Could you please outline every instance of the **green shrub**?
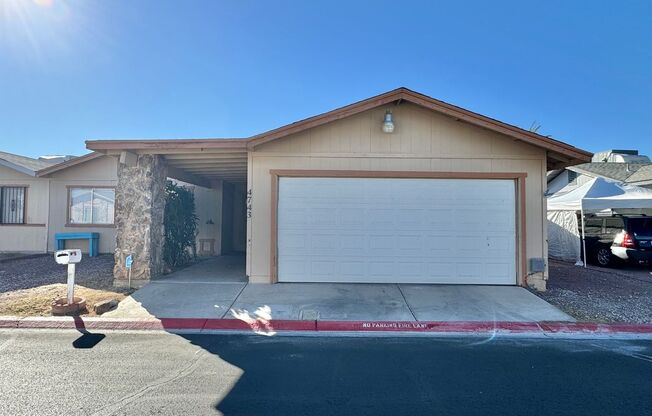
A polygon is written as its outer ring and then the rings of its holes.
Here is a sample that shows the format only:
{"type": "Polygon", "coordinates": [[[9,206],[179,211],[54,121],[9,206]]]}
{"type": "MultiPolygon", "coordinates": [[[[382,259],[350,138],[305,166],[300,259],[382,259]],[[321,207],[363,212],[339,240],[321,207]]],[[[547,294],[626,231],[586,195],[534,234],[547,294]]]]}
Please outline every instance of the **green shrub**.
{"type": "Polygon", "coordinates": [[[183,265],[189,263],[196,254],[196,240],[198,219],[196,215],[194,195],[191,190],[183,186],[178,185],[173,182],[168,180],[166,184],[165,195],[166,199],[164,215],[165,239],[163,251],[163,256],[165,261],[170,268],[175,268],[183,265]]]}

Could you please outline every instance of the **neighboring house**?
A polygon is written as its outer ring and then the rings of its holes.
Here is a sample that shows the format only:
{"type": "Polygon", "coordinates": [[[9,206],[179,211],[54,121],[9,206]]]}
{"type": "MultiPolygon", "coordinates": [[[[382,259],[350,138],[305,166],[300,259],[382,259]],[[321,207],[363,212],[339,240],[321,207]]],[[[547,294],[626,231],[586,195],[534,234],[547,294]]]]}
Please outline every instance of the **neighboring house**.
{"type": "Polygon", "coordinates": [[[87,140],[88,149],[118,158],[115,213],[116,239],[116,279],[126,279],[125,256],[134,255],[133,279],[148,279],[164,271],[162,260],[164,180],[168,177],[196,185],[196,194],[208,193],[207,203],[197,204],[203,216],[199,223],[213,228],[208,233],[221,252],[246,250],[246,274],[252,283],[299,282],[390,282],[519,285],[545,289],[547,274],[546,217],[544,197],[547,171],[590,161],[591,153],[553,139],[465,110],[404,88],[399,89],[245,139],[139,140],[87,140]]]}
{"type": "MultiPolygon", "coordinates": [[[[36,159],[0,152],[0,186],[2,190],[2,219],[0,223],[0,251],[21,252],[50,252],[56,249],[54,235],[60,232],[98,232],[100,236],[99,252],[104,253],[112,253],[115,247],[114,206],[114,190],[117,180],[117,159],[97,153],[92,153],[85,156],[47,159],[36,159]]],[[[88,246],[87,240],[69,241],[68,244],[87,252],[88,246]]]]}
{"type": "Polygon", "coordinates": [[[652,164],[647,156],[639,155],[637,150],[608,150],[594,154],[591,162],[567,167],[563,169],[550,171],[547,178],[548,186],[546,194],[550,196],[571,191],[597,177],[609,179],[628,184],[652,188],[652,164]]]}
{"type": "MultiPolygon", "coordinates": [[[[94,152],[80,157],[45,157],[34,159],[0,151],[0,252],[51,252],[56,250],[55,233],[99,232],[99,253],[113,253],[116,247],[114,218],[115,214],[115,188],[117,181],[118,158],[94,152]]],[[[244,231],[237,235],[233,242],[222,248],[220,232],[222,195],[221,190],[209,189],[181,183],[194,191],[199,221],[198,228],[197,245],[200,255],[215,255],[226,252],[244,252],[244,231]]],[[[226,204],[233,204],[234,198],[244,199],[244,188],[237,193],[227,186],[225,194],[226,204]]],[[[66,246],[88,252],[88,240],[66,240],[66,246]]],[[[238,218],[228,220],[232,224],[238,224],[238,218]]],[[[244,229],[244,217],[240,221],[244,229]]]]}

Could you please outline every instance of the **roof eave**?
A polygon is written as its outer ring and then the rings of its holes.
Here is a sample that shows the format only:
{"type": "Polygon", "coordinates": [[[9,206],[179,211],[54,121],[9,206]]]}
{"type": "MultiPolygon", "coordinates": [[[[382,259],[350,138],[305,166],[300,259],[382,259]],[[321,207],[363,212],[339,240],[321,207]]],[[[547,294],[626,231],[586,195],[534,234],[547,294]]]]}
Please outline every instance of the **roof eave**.
{"type": "Polygon", "coordinates": [[[344,118],[387,104],[404,100],[441,113],[462,121],[506,135],[515,139],[546,150],[549,167],[560,168],[573,164],[583,163],[591,161],[592,153],[572,146],[561,141],[555,140],[447,103],[402,87],[325,113],[324,113],[259,134],[246,139],[189,139],[143,140],[86,140],[86,147],[91,150],[104,153],[127,151],[153,153],[181,149],[207,151],[213,149],[250,150],[260,145],[277,139],[344,118]]]}
{"type": "Polygon", "coordinates": [[[447,103],[402,87],[395,90],[324,113],[275,129],[251,137],[247,147],[251,149],[259,145],[293,134],[347,117],[368,110],[397,101],[404,100],[444,114],[459,120],[503,134],[533,145],[569,157],[565,163],[583,163],[591,160],[592,153],[567,144],[520,128],[447,103]]]}
{"type": "Polygon", "coordinates": [[[145,140],[87,140],[85,143],[88,149],[100,152],[115,151],[146,151],[154,153],[158,150],[195,149],[242,149],[246,151],[247,139],[147,139],[145,140]]]}
{"type": "Polygon", "coordinates": [[[4,166],[11,169],[29,176],[35,177],[36,175],[36,171],[34,171],[25,167],[11,162],[3,159],[0,159],[0,165],[4,166]]]}
{"type": "Polygon", "coordinates": [[[95,152],[92,152],[85,155],[74,158],[54,165],[37,171],[35,176],[42,177],[65,169],[74,166],[78,165],[97,158],[103,156],[103,154],[95,152]]]}

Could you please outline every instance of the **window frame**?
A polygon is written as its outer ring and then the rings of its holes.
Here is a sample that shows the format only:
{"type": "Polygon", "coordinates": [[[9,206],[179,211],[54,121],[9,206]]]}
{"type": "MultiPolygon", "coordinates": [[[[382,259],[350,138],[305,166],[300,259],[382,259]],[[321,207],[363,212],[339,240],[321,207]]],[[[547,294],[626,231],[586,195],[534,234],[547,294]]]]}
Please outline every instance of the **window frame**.
{"type": "Polygon", "coordinates": [[[115,198],[114,201],[114,215],[113,222],[104,224],[105,223],[75,223],[71,222],[72,196],[72,190],[77,189],[93,190],[98,189],[112,189],[114,192],[114,198],[115,196],[115,191],[116,187],[111,185],[66,185],[67,193],[66,216],[66,227],[106,228],[115,228],[115,198]]]}
{"type": "Polygon", "coordinates": [[[567,170],[568,183],[570,184],[577,183],[577,180],[579,176],[580,175],[576,172],[571,170],[567,170]],[[572,179],[571,177],[572,175],[572,179]]]}
{"type": "Polygon", "coordinates": [[[29,185],[21,184],[0,184],[0,226],[16,226],[27,225],[27,211],[28,193],[29,185]],[[16,223],[6,223],[2,222],[2,207],[1,203],[4,192],[1,188],[23,188],[23,205],[22,222],[16,223]]]}

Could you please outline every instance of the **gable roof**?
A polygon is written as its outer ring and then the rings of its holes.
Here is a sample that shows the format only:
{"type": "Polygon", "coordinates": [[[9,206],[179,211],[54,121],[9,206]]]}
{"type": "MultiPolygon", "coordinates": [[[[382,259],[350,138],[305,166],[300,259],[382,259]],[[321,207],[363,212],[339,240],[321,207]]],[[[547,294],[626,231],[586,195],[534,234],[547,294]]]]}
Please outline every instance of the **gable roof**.
{"type": "Polygon", "coordinates": [[[629,177],[647,164],[643,163],[631,163],[609,162],[591,162],[568,167],[568,169],[582,174],[587,174],[594,177],[598,176],[623,182],[627,181],[629,177]]]}
{"type": "Polygon", "coordinates": [[[39,170],[36,174],[40,177],[49,175],[50,174],[73,166],[81,164],[99,157],[104,156],[102,153],[92,152],[85,155],[73,158],[66,161],[49,166],[39,170]]]}
{"type": "Polygon", "coordinates": [[[134,150],[145,151],[156,151],[156,149],[172,149],[176,148],[193,149],[241,148],[252,149],[261,144],[344,118],[391,103],[398,103],[405,101],[415,104],[482,128],[497,132],[548,151],[548,169],[555,169],[574,164],[590,161],[592,153],[575,147],[568,144],[470,111],[402,87],[343,107],[296,122],[244,139],[203,139],[181,140],[100,140],[86,141],[86,148],[97,151],[134,150]]]}
{"type": "Polygon", "coordinates": [[[594,177],[601,177],[631,184],[652,184],[652,163],[633,163],[611,162],[592,162],[568,167],[568,169],[578,173],[594,177]]]}
{"type": "Polygon", "coordinates": [[[390,103],[406,101],[452,117],[456,119],[506,135],[522,141],[568,157],[579,162],[590,160],[592,153],[588,152],[565,143],[491,118],[433,98],[406,88],[402,87],[383,94],[373,97],[315,116],[254,136],[249,139],[248,147],[252,147],[312,128],[390,103]]]}
{"type": "Polygon", "coordinates": [[[30,176],[36,176],[37,171],[51,166],[57,162],[40,159],[36,159],[28,157],[0,151],[0,165],[7,167],[30,176]]]}
{"type": "Polygon", "coordinates": [[[648,184],[652,183],[652,164],[645,164],[633,173],[627,178],[627,182],[633,184],[637,183],[644,184],[648,184]]]}

